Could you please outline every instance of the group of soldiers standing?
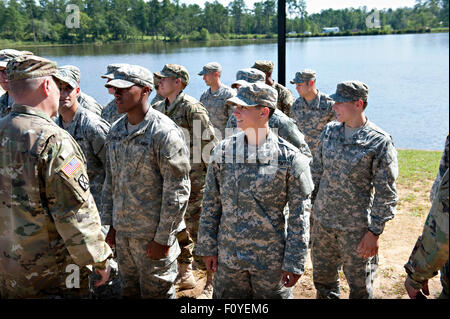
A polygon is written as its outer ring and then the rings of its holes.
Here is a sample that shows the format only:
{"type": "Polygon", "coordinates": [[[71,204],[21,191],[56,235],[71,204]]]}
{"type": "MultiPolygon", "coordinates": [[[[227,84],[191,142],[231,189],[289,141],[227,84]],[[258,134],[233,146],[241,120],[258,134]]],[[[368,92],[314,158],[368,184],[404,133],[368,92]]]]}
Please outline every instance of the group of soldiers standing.
{"type": "MultiPolygon", "coordinates": [[[[292,82],[300,96],[295,100],[290,90],[272,80],[273,62],[259,59],[251,68],[239,70],[230,88],[221,82],[222,67],[216,62],[207,63],[199,73],[209,88],[198,99],[183,93],[191,78],[187,69],[179,64],[166,64],[161,71],[153,73],[145,67],[128,64],[110,64],[102,78],[106,80],[105,86],[114,99],[104,107],[80,90],[81,73],[75,65],[58,66],[54,62],[26,51],[0,50],[0,83],[5,91],[0,99],[0,298],[176,298],[176,290],[194,289],[198,284],[192,269],[204,271],[206,283],[199,298],[293,298],[293,287],[304,272],[308,248],[311,253],[317,298],[331,299],[340,297],[339,271],[342,267],[350,287],[350,298],[373,298],[372,286],[378,263],[378,241],[386,222],[393,218],[398,200],[395,182],[398,175],[397,151],[390,135],[371,122],[364,113],[368,103],[369,87],[359,80],[338,83],[335,94],[329,96],[316,89],[316,72],[308,69],[297,72],[292,82]],[[77,285],[68,285],[68,265],[75,265],[79,268],[77,285]],[[150,96],[155,89],[156,95],[150,102],[150,96]]],[[[443,297],[448,297],[448,136],[446,148],[433,192],[433,205],[427,225],[440,227],[439,237],[433,232],[420,238],[406,267],[409,275],[405,284],[409,296],[416,298],[421,290],[426,292],[426,282],[447,261],[442,273],[443,297]],[[428,264],[431,255],[438,256],[431,269],[428,264]]]]}

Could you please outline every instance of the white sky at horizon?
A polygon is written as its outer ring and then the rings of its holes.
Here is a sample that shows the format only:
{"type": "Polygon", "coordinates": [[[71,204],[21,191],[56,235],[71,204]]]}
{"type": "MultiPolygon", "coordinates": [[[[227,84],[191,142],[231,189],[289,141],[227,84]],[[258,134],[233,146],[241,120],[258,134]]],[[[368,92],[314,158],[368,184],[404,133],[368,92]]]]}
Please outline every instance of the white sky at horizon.
{"type": "MultiPolygon", "coordinates": [[[[386,8],[390,8],[395,9],[402,7],[414,7],[416,0],[306,0],[307,10],[308,14],[316,13],[320,13],[321,10],[332,8],[333,9],[341,9],[353,7],[354,8],[358,8],[363,6],[367,6],[368,10],[375,8],[379,10],[386,8]]],[[[214,2],[214,0],[180,0],[180,3],[191,4],[199,4],[202,8],[205,2],[214,2]]],[[[247,8],[252,9],[255,2],[259,2],[262,0],[244,0],[247,6],[247,8]]],[[[227,6],[232,0],[218,0],[222,5],[227,6]]]]}

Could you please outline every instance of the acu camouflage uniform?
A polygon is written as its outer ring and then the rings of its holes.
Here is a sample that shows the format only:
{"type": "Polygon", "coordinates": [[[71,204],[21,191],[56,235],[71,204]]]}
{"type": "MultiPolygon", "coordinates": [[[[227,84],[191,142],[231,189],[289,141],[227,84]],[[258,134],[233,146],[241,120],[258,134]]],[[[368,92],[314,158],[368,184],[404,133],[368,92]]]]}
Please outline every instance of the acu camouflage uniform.
{"type": "Polygon", "coordinates": [[[81,91],[77,99],[80,106],[94,113],[99,116],[101,116],[103,107],[92,97],[82,92],[81,91]]]}
{"type": "Polygon", "coordinates": [[[283,139],[270,132],[265,143],[256,150],[245,142],[245,133],[241,132],[220,142],[213,152],[208,170],[205,193],[199,231],[199,238],[195,253],[204,256],[218,256],[218,268],[214,278],[214,298],[292,298],[292,288],[285,288],[281,281],[282,269],[297,274],[303,274],[306,260],[309,232],[310,195],[313,186],[309,169],[309,159],[283,139]],[[283,211],[288,202],[290,209],[289,218],[283,211]]]}
{"type": "MultiPolygon", "coordinates": [[[[115,99],[113,99],[102,109],[101,113],[101,117],[104,119],[111,125],[118,119],[124,115],[119,113],[116,106],[115,99]]],[[[130,64],[119,63],[117,64],[111,64],[107,66],[107,71],[103,76],[102,74],[101,78],[110,80],[114,79],[114,74],[119,68],[128,66],[130,64]]]]}
{"type": "Polygon", "coordinates": [[[443,179],[449,168],[449,135],[447,135],[444,152],[441,159],[438,173],[430,193],[430,198],[432,202],[432,207],[426,220],[422,235],[418,240],[408,262],[405,266],[406,270],[409,275],[407,279],[410,283],[412,287],[419,289],[423,286],[424,281],[429,279],[435,276],[443,258],[447,257],[447,260],[440,270],[441,278],[441,282],[443,289],[439,298],[449,299],[449,269],[450,271],[448,256],[448,211],[449,203],[448,174],[446,182],[443,179]]]}
{"type": "Polygon", "coordinates": [[[10,97],[8,92],[4,92],[4,94],[0,95],[0,118],[4,117],[5,116],[10,113],[12,107],[14,103],[14,99],[11,96],[10,97]]]}
{"type": "Polygon", "coordinates": [[[0,138],[3,142],[0,146],[0,212],[0,290],[3,298],[33,298],[69,296],[87,297],[87,265],[102,262],[112,254],[100,227],[100,218],[93,198],[91,194],[85,166],[86,162],[81,149],[68,133],[61,129],[45,114],[28,106],[15,105],[9,115],[0,120],[0,138]],[[69,263],[80,266],[80,290],[66,288],[66,267],[69,263]],[[69,165],[77,168],[72,174],[66,170],[69,165]]]}
{"type": "MultiPolygon", "coordinates": [[[[258,146],[250,146],[246,141],[245,132],[241,132],[220,142],[211,155],[199,231],[199,241],[195,251],[200,256],[218,256],[218,269],[214,278],[214,298],[292,298],[292,288],[286,288],[281,281],[283,270],[301,275],[304,271],[309,235],[310,194],[314,188],[309,169],[310,160],[289,143],[269,130],[266,140],[258,146]],[[290,208],[289,216],[283,212],[287,202],[290,208]]],[[[228,100],[228,103],[245,106],[268,105],[274,109],[276,104],[276,91],[266,84],[257,83],[239,88],[238,96],[228,100]]]]}
{"type": "MultiPolygon", "coordinates": [[[[308,102],[302,97],[297,98],[291,108],[288,116],[295,120],[299,129],[305,134],[306,141],[308,144],[313,155],[314,156],[318,143],[319,137],[325,125],[335,119],[335,114],[332,109],[334,102],[330,97],[325,94],[318,91],[317,95],[312,101],[308,102]]],[[[301,83],[306,81],[315,79],[315,72],[311,70],[306,70],[296,73],[295,79],[291,81],[292,84],[301,83]]]]}
{"type": "Polygon", "coordinates": [[[128,133],[127,128],[128,117],[124,116],[112,126],[107,141],[107,154],[106,177],[102,195],[103,214],[102,219],[105,225],[113,225],[116,231],[116,243],[120,270],[123,281],[123,295],[128,296],[141,296],[145,298],[175,298],[174,282],[177,275],[176,257],[181,252],[176,237],[179,225],[183,219],[189,196],[190,186],[188,174],[189,170],[188,151],[183,139],[182,133],[170,119],[150,108],[135,132],[128,133]],[[158,260],[152,260],[145,254],[152,239],[162,245],[171,246],[168,257],[158,260]]]}
{"type": "MultiPolygon", "coordinates": [[[[314,282],[318,298],[339,298],[340,293],[338,269],[342,266],[350,288],[350,298],[373,298],[372,284],[378,261],[378,255],[370,258],[362,258],[357,251],[358,245],[368,230],[377,235],[382,233],[386,222],[393,218],[398,200],[395,182],[398,175],[397,155],[391,136],[367,120],[365,124],[352,136],[351,140],[346,140],[344,134],[345,124],[334,121],[326,125],[320,137],[318,146],[311,169],[315,187],[315,202],[313,197],[314,226],[312,232],[312,246],[311,250],[314,282]]],[[[341,88],[339,83],[338,92],[341,88]]]]}
{"type": "Polygon", "coordinates": [[[422,234],[418,239],[414,248],[405,267],[406,271],[408,275],[407,280],[411,286],[417,289],[421,289],[424,283],[429,279],[437,275],[437,270],[441,268],[441,282],[443,285],[443,289],[439,298],[448,299],[449,295],[448,286],[448,269],[449,247],[449,172],[448,168],[442,177],[434,198],[432,206],[425,223],[422,234]]]}
{"type": "Polygon", "coordinates": [[[165,100],[166,99],[162,96],[158,94],[156,94],[156,95],[152,100],[150,103],[150,105],[153,105],[161,101],[165,100]]]}
{"type": "MultiPolygon", "coordinates": [[[[185,220],[188,232],[194,243],[197,243],[198,224],[201,212],[201,208],[205,185],[205,179],[209,156],[209,152],[203,157],[203,152],[213,149],[217,143],[217,139],[214,134],[214,129],[209,119],[208,113],[204,106],[196,99],[182,92],[180,92],[176,99],[169,105],[168,98],[154,105],[153,108],[166,115],[184,130],[184,136],[187,146],[189,144],[191,169],[189,175],[191,183],[191,192],[188,206],[185,217],[185,220]],[[194,123],[200,124],[194,131],[194,123]]],[[[161,78],[166,77],[162,73],[172,76],[179,76],[172,73],[172,69],[179,70],[181,66],[170,64],[165,66],[161,73],[156,73],[161,78]]],[[[179,260],[180,263],[192,264],[192,258],[187,253],[183,253],[184,260],[179,260]]],[[[199,267],[204,270],[206,268],[201,258],[195,258],[199,267]]],[[[187,247],[192,251],[193,247],[187,247]]],[[[185,242],[189,242],[189,238],[185,242]]]]}
{"type": "Polygon", "coordinates": [[[229,117],[233,114],[234,108],[232,105],[226,104],[226,100],[236,95],[234,90],[227,86],[223,84],[221,84],[220,88],[213,93],[209,87],[201,96],[200,101],[205,107],[208,111],[209,117],[213,126],[215,129],[216,137],[220,140],[226,138],[225,130],[229,117]]]}

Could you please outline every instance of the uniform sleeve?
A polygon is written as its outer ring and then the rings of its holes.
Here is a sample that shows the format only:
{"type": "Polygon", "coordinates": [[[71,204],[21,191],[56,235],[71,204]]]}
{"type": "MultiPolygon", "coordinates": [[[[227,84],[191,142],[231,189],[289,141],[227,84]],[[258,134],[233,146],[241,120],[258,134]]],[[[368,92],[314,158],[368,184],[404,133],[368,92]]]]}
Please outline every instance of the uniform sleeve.
{"type": "Polygon", "coordinates": [[[159,222],[154,239],[157,243],[167,246],[171,246],[175,243],[177,234],[179,227],[182,222],[186,211],[190,193],[190,187],[189,172],[190,168],[189,161],[189,152],[180,132],[172,130],[155,145],[158,156],[158,163],[163,182],[161,198],[162,198],[159,222]]]}
{"type": "Polygon", "coordinates": [[[210,164],[207,171],[204,196],[202,203],[202,210],[199,222],[198,239],[195,249],[195,254],[201,256],[218,256],[218,242],[217,237],[219,229],[219,226],[222,214],[222,207],[219,184],[218,178],[219,170],[219,165],[215,159],[218,151],[215,149],[211,157],[210,164]]]}
{"type": "Polygon", "coordinates": [[[424,226],[422,234],[418,239],[405,267],[410,285],[417,289],[421,288],[425,281],[435,276],[440,268],[448,261],[449,257],[449,172],[447,168],[438,189],[436,195],[424,226]]]}
{"type": "Polygon", "coordinates": [[[285,88],[283,91],[282,101],[281,102],[283,106],[283,113],[288,114],[290,113],[290,109],[292,106],[294,102],[294,98],[292,93],[289,89],[285,88]]]}
{"type": "Polygon", "coordinates": [[[304,138],[304,136],[300,131],[294,121],[288,120],[284,125],[280,125],[279,130],[279,136],[286,137],[285,139],[299,149],[302,154],[306,156],[312,160],[312,155],[308,146],[304,138]]]}
{"type": "Polygon", "coordinates": [[[311,209],[310,195],[314,188],[309,166],[309,159],[301,154],[299,152],[295,157],[288,173],[287,190],[289,209],[289,214],[286,243],[282,270],[301,275],[305,269],[306,259],[308,251],[308,245],[310,232],[309,227],[309,220],[311,209]]]}
{"type": "Polygon", "coordinates": [[[397,152],[391,140],[389,140],[383,150],[379,157],[376,157],[372,166],[373,184],[375,191],[374,199],[372,209],[370,215],[369,230],[375,234],[378,235],[383,232],[385,223],[390,219],[394,218],[398,199],[395,181],[398,176],[398,167],[397,152]]]}
{"type": "Polygon", "coordinates": [[[323,167],[322,154],[323,142],[325,134],[325,128],[320,135],[318,145],[314,155],[313,160],[311,167],[311,173],[314,184],[314,190],[311,198],[313,204],[315,200],[315,198],[319,189],[320,183],[323,173],[323,167]]]}
{"type": "Polygon", "coordinates": [[[48,201],[49,212],[53,219],[56,229],[62,238],[73,260],[80,266],[102,262],[112,255],[110,247],[106,244],[104,235],[101,230],[101,224],[96,205],[89,189],[89,182],[85,164],[85,159],[80,149],[73,139],[63,136],[62,138],[52,137],[42,158],[42,175],[45,182],[45,195],[48,201]]]}
{"type": "Polygon", "coordinates": [[[449,167],[449,135],[447,135],[444,152],[441,158],[439,169],[438,173],[434,182],[432,188],[430,192],[430,201],[433,202],[436,193],[442,178],[445,172],[449,167]]]}
{"type": "Polygon", "coordinates": [[[91,145],[94,152],[94,153],[104,166],[106,162],[106,139],[110,129],[110,124],[103,120],[101,120],[96,123],[94,132],[92,132],[93,138],[92,136],[91,145]]]}
{"type": "Polygon", "coordinates": [[[107,150],[109,146],[105,145],[105,180],[102,189],[101,204],[101,208],[102,216],[101,214],[102,225],[113,225],[112,221],[113,207],[113,197],[112,180],[111,169],[110,154],[107,150]]]}

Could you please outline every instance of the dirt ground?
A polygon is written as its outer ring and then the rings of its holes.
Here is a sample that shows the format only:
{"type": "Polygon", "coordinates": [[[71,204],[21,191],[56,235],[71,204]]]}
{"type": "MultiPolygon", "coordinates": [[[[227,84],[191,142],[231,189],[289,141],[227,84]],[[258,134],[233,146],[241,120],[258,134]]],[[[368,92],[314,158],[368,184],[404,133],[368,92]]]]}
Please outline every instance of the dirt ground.
{"type": "MultiPolygon", "coordinates": [[[[407,299],[408,297],[403,285],[406,275],[403,266],[407,261],[418,237],[421,233],[426,217],[431,206],[429,199],[429,194],[433,181],[427,180],[408,187],[400,185],[397,186],[398,194],[400,199],[395,218],[386,224],[384,232],[380,237],[379,264],[374,283],[374,297],[378,299],[407,299]]],[[[312,267],[309,253],[308,260],[305,273],[297,283],[294,289],[294,298],[299,299],[314,299],[316,293],[312,278],[312,267]]],[[[198,284],[195,289],[182,291],[178,293],[178,297],[189,297],[194,298],[198,296],[201,292],[205,283],[205,274],[199,271],[195,271],[195,275],[198,280],[198,284]]],[[[438,297],[442,289],[438,275],[429,281],[430,296],[428,298],[433,299],[438,297]]],[[[341,298],[348,298],[349,290],[344,274],[341,271],[341,298]]]]}

